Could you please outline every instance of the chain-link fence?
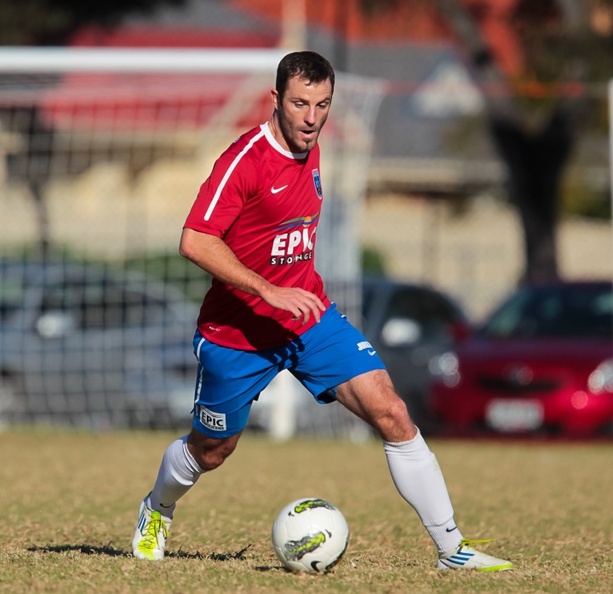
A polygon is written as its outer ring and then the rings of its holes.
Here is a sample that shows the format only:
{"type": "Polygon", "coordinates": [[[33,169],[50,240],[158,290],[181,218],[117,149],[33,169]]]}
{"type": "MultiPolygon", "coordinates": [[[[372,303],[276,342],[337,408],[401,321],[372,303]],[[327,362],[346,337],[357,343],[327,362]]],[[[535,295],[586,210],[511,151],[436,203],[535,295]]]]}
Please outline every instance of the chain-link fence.
{"type": "MultiPolygon", "coordinates": [[[[86,71],[33,73],[14,71],[0,75],[0,257],[18,263],[44,255],[66,264],[56,275],[40,268],[3,270],[0,309],[3,339],[0,363],[0,413],[12,410],[20,421],[36,416],[100,425],[162,424],[169,419],[186,420],[196,367],[189,345],[197,305],[208,285],[206,275],[176,255],[180,231],[195,194],[220,152],[241,132],[268,119],[275,60],[268,72],[211,71],[198,73],[86,71]],[[147,318],[150,333],[101,335],[101,327],[141,327],[147,318]],[[180,338],[168,330],[186,327],[180,338]],[[38,293],[26,292],[31,281],[38,293]],[[86,268],[69,268],[76,261],[86,268]]],[[[332,297],[358,325],[360,321],[360,252],[374,252],[385,273],[407,281],[429,283],[455,297],[476,320],[514,286],[523,268],[522,230],[516,212],[504,199],[505,167],[489,150],[478,100],[463,82],[456,107],[445,88],[385,84],[379,79],[340,75],[330,120],[322,136],[322,174],[326,221],[318,231],[317,260],[332,297]]],[[[558,232],[560,267],[565,276],[613,278],[611,219],[592,219],[576,215],[563,217],[558,232]]],[[[564,195],[587,195],[609,203],[607,135],[595,133],[581,139],[569,166],[564,195]]],[[[354,434],[354,425],[340,415],[332,424],[354,434]]],[[[313,415],[313,431],[325,425],[313,415]]]]}

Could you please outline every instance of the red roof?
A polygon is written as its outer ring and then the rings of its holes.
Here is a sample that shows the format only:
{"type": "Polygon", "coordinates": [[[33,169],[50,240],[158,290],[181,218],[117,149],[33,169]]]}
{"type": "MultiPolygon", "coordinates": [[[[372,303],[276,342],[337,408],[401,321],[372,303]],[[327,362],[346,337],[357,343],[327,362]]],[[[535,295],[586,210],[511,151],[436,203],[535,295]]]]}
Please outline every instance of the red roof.
{"type": "Polygon", "coordinates": [[[226,30],[217,30],[199,27],[190,28],[131,25],[108,29],[92,26],[82,28],[71,40],[70,45],[84,47],[113,47],[136,48],[154,47],[163,48],[167,47],[178,48],[204,48],[209,47],[224,48],[275,47],[278,42],[277,36],[254,31],[250,32],[226,30]]]}
{"type": "MultiPolygon", "coordinates": [[[[203,126],[220,116],[220,110],[232,95],[239,93],[246,75],[234,74],[152,74],[98,73],[94,74],[72,73],[65,76],[59,85],[45,93],[42,100],[43,116],[46,122],[54,127],[62,129],[73,129],[136,130],[140,129],[157,130],[189,129],[203,126]]],[[[241,127],[255,125],[269,118],[271,108],[269,89],[265,87],[258,92],[250,94],[248,108],[236,113],[231,123],[241,127]]]]}
{"type": "MultiPolygon", "coordinates": [[[[201,125],[216,117],[229,96],[239,91],[243,76],[211,74],[186,75],[149,74],[133,75],[111,74],[74,74],[66,76],[59,86],[45,95],[45,115],[56,126],[131,128],[158,126],[201,125]]],[[[345,34],[352,41],[385,43],[389,42],[425,40],[449,40],[452,34],[431,0],[415,0],[411,2],[399,2],[384,10],[378,10],[367,16],[358,6],[359,0],[345,0],[343,13],[339,14],[336,2],[322,2],[318,0],[304,0],[307,22],[345,34]]],[[[73,38],[71,46],[145,48],[235,47],[254,48],[275,47],[278,43],[277,36],[269,33],[160,26],[133,24],[109,30],[97,27],[84,28],[73,38]]],[[[462,0],[479,20],[483,33],[504,70],[510,74],[518,74],[522,65],[522,49],[510,18],[521,0],[462,0]]],[[[276,21],[281,21],[283,3],[276,0],[229,0],[229,4],[238,10],[276,21]]],[[[254,116],[239,116],[237,123],[258,123],[269,116],[270,99],[266,88],[254,101],[261,109],[253,109],[254,98],[250,96],[244,112],[254,116]]]]}

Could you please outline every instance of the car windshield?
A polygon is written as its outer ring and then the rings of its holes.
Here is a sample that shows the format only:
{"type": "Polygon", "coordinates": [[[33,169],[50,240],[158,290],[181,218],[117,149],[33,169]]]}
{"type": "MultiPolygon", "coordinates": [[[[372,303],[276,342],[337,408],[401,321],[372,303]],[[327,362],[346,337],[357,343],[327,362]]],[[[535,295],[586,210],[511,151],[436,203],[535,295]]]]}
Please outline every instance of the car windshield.
{"type": "Polygon", "coordinates": [[[479,335],[488,337],[557,338],[613,338],[613,292],[611,284],[573,284],[552,286],[530,287],[519,291],[498,309],[481,328],[479,335]]]}

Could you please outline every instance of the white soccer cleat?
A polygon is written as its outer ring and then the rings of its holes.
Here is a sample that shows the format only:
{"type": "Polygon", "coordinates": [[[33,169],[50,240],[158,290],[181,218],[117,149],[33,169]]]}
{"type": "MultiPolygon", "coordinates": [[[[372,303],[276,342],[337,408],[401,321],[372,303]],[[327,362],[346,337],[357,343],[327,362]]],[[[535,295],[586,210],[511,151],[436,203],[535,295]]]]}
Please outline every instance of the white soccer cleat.
{"type": "Polygon", "coordinates": [[[150,560],[162,560],[164,557],[166,540],[171,526],[171,519],[161,515],[159,511],[152,510],[147,504],[147,497],[140,503],[138,523],[133,539],[132,544],[133,553],[136,558],[150,560]]]}
{"type": "Polygon", "coordinates": [[[469,569],[484,572],[493,572],[509,570],[513,568],[513,564],[506,560],[493,557],[475,550],[472,546],[473,544],[489,542],[489,540],[473,540],[463,539],[457,548],[439,557],[437,567],[440,569],[469,569]]]}

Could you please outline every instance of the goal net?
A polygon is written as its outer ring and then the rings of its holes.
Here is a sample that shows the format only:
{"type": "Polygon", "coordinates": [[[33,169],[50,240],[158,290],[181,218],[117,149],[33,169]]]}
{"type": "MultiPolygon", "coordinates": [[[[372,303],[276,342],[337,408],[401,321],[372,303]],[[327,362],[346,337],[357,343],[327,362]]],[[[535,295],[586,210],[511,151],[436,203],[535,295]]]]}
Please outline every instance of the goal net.
{"type": "MultiPolygon", "coordinates": [[[[211,279],[176,254],[182,224],[198,189],[216,159],[238,134],[269,119],[271,111],[270,94],[277,65],[284,52],[276,50],[116,50],[3,48],[0,52],[0,418],[4,423],[41,422],[103,427],[178,425],[189,419],[196,364],[190,346],[198,305],[211,279]]],[[[356,221],[364,197],[374,123],[385,88],[379,81],[339,74],[332,114],[322,137],[322,174],[325,197],[323,222],[318,229],[318,265],[332,297],[354,322],[360,324],[360,243],[356,221]]],[[[285,437],[297,431],[355,436],[361,425],[338,406],[317,406],[282,374],[253,407],[251,426],[285,437]]]]}

